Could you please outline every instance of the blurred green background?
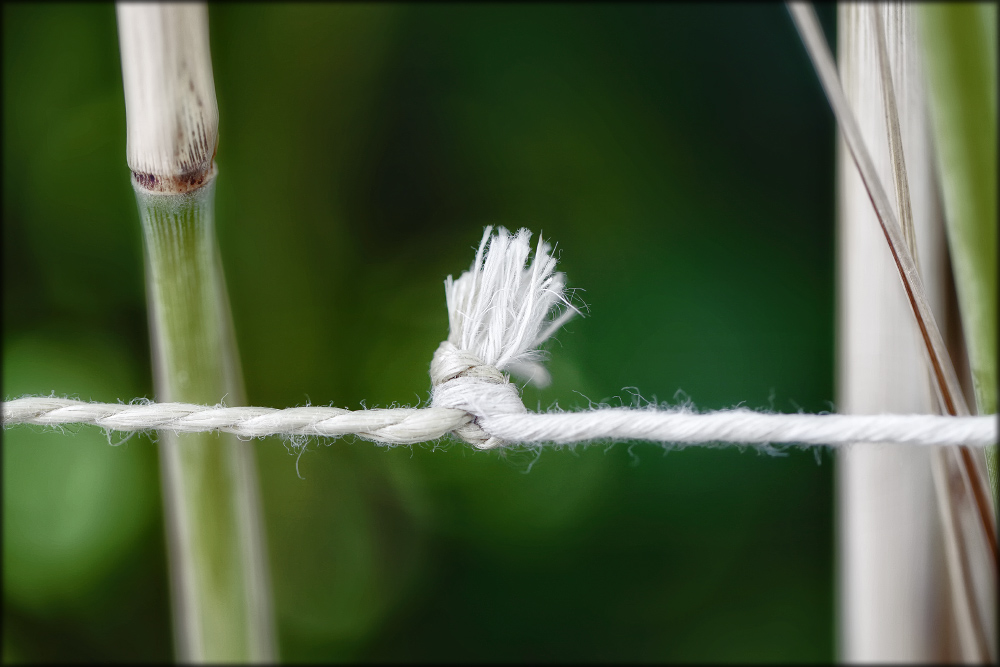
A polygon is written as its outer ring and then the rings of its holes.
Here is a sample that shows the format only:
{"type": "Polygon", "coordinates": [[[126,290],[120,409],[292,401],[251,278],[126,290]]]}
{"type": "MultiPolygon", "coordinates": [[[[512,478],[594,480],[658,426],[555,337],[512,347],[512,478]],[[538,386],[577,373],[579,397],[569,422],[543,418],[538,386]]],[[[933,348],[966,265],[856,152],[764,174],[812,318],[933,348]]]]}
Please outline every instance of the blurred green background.
{"type": "MultiPolygon", "coordinates": [[[[212,52],[220,112],[217,224],[250,404],[263,406],[416,404],[429,398],[428,363],[447,330],[442,279],[468,268],[485,224],[527,227],[557,242],[568,281],[589,308],[550,344],[553,386],[524,392],[529,408],[652,399],[712,409],[740,404],[786,412],[830,410],[833,393],[833,123],[787,11],[780,5],[223,5],[210,8],[212,52]]],[[[650,444],[485,454],[457,442],[388,449],[357,440],[313,443],[298,463],[279,439],[256,441],[283,660],[501,660],[826,661],[834,659],[832,459],[799,449],[777,458],[738,448],[669,450],[650,444]]],[[[138,216],[125,162],[125,116],[113,5],[3,4],[3,397],[52,392],[97,401],[153,397],[138,216]]],[[[143,435],[113,447],[97,428],[15,428],[3,432],[3,660],[170,660],[173,655],[155,444],[143,435]]],[[[833,6],[820,12],[832,36],[833,6]]]]}

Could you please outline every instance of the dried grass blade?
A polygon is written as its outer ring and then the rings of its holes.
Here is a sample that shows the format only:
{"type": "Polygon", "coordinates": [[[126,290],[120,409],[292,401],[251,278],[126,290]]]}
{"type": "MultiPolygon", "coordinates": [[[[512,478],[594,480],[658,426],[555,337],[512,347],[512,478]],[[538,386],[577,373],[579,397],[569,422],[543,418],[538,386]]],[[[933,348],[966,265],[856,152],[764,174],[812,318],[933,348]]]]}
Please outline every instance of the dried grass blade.
{"type": "MultiPolygon", "coordinates": [[[[921,281],[916,253],[916,233],[913,221],[900,126],[886,44],[886,36],[880,8],[870,6],[888,140],[888,153],[900,217],[897,221],[841,84],[839,75],[812,7],[801,3],[789,3],[789,10],[806,46],[834,112],[847,146],[881,227],[921,333],[941,407],[950,414],[969,414],[967,406],[921,281]]],[[[959,629],[963,637],[965,659],[988,660],[992,652],[988,638],[991,631],[990,591],[981,590],[982,574],[995,584],[997,550],[994,505],[986,491],[985,462],[962,448],[948,448],[938,453],[934,466],[934,475],[946,537],[945,541],[959,629]]]]}
{"type": "Polygon", "coordinates": [[[901,225],[908,248],[913,256],[914,263],[919,271],[920,266],[905,163],[898,111],[887,51],[884,22],[877,5],[870,5],[869,10],[875,36],[880,76],[882,83],[883,103],[889,143],[889,153],[894,179],[895,190],[901,225]]]}
{"type": "MultiPolygon", "coordinates": [[[[870,5],[869,12],[872,21],[882,89],[890,158],[900,220],[907,247],[912,254],[914,263],[919,271],[919,260],[900,127],[899,113],[897,108],[886,43],[885,26],[878,5],[870,5]]],[[[986,538],[995,565],[997,557],[997,542],[994,508],[987,490],[986,458],[984,452],[970,452],[968,447],[963,447],[955,460],[961,471],[961,481],[967,488],[967,495],[977,506],[980,526],[986,538]]],[[[965,400],[961,390],[956,388],[956,399],[965,400]]]]}
{"type": "Polygon", "coordinates": [[[916,265],[903,239],[901,228],[878,176],[871,157],[863,141],[860,129],[841,88],[835,63],[824,36],[813,8],[806,3],[788,3],[789,10],[816,70],[853,159],[862,178],[888,244],[926,347],[939,396],[948,415],[969,415],[956,374],[930,306],[916,265]]]}
{"type": "MultiPolygon", "coordinates": [[[[859,128],[840,85],[835,63],[812,7],[804,3],[788,3],[789,9],[817,72],[849,149],[867,190],[896,265],[926,348],[941,403],[948,414],[964,416],[970,413],[938,326],[931,310],[915,260],[902,235],[903,227],[897,219],[865,145],[859,128]]],[[[993,502],[982,483],[985,462],[967,452],[963,456],[964,465],[970,466],[968,477],[972,485],[973,497],[979,509],[983,529],[990,538],[991,549],[995,555],[997,547],[993,502]]],[[[899,161],[893,159],[894,169],[905,178],[905,169],[899,148],[899,161]]],[[[896,137],[898,142],[898,115],[893,113],[896,137]]],[[[890,143],[894,133],[890,128],[890,143]]],[[[909,205],[905,209],[909,216],[909,205]]]]}

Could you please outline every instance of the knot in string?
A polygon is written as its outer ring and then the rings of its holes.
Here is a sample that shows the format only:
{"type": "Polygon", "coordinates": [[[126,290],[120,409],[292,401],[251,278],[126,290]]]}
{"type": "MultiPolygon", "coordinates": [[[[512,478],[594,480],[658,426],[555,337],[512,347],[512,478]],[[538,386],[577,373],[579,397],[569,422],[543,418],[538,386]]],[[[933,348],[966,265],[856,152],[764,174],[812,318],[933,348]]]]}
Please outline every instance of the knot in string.
{"type": "Polygon", "coordinates": [[[480,449],[490,449],[504,444],[502,440],[491,435],[482,429],[479,423],[479,417],[507,414],[518,414],[527,412],[514,385],[495,367],[485,364],[472,353],[458,348],[448,341],[443,341],[435,353],[430,368],[433,389],[432,406],[463,410],[472,417],[471,421],[453,431],[457,436],[480,449]]]}
{"type": "Polygon", "coordinates": [[[509,371],[539,386],[547,385],[549,376],[540,362],[545,355],[537,348],[577,311],[563,296],[565,281],[563,274],[556,272],[551,246],[540,238],[532,259],[529,231],[523,229],[513,234],[501,226],[493,236],[493,227],[487,227],[471,267],[456,280],[450,276],[444,281],[449,320],[449,335],[434,354],[430,371],[433,386],[432,405],[464,411],[470,418],[452,432],[482,450],[505,444],[482,428],[484,418],[527,413],[516,388],[504,373],[509,371]]]}

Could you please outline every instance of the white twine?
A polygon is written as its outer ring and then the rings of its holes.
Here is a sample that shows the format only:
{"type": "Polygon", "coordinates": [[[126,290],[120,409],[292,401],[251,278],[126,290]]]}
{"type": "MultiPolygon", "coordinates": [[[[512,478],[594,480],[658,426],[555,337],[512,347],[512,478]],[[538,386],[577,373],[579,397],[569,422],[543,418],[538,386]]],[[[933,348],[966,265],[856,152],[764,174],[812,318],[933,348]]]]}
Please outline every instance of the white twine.
{"type": "Polygon", "coordinates": [[[577,311],[563,296],[565,278],[556,272],[550,246],[540,239],[533,260],[528,263],[530,233],[523,229],[513,236],[502,226],[494,237],[488,226],[471,269],[456,280],[449,276],[446,285],[450,332],[433,357],[430,372],[433,388],[431,407],[360,410],[312,406],[286,409],[210,406],[176,403],[108,404],[53,397],[24,397],[2,403],[3,427],[19,424],[49,425],[90,424],[117,431],[169,430],[180,433],[222,431],[249,438],[277,435],[335,437],[351,435],[386,444],[411,444],[434,440],[451,433],[483,450],[510,444],[565,444],[601,440],[640,440],[670,443],[794,444],[839,446],[857,443],[891,443],[932,446],[943,445],[989,446],[998,442],[997,416],[786,414],[762,413],[743,408],[700,413],[687,409],[625,408],[601,407],[584,411],[529,413],[504,371],[515,373],[541,386],[549,382],[538,347],[577,311]]]}
{"type": "Polygon", "coordinates": [[[474,419],[489,438],[476,446],[485,450],[507,443],[536,444],[561,444],[612,439],[694,444],[717,442],[740,444],[788,443],[839,446],[855,443],[895,443],[911,445],[951,445],[986,446],[997,443],[998,432],[996,416],[956,417],[933,415],[899,415],[777,414],[738,409],[699,413],[688,410],[665,410],[641,408],[598,408],[579,412],[502,414],[472,412],[444,407],[350,410],[316,406],[281,409],[249,407],[216,407],[177,403],[135,405],[95,403],[52,397],[26,397],[3,403],[3,425],[28,424],[52,426],[68,424],[91,424],[115,431],[167,430],[182,433],[222,430],[248,439],[275,435],[337,437],[352,435],[387,444],[411,444],[434,440],[469,427],[474,419]]]}

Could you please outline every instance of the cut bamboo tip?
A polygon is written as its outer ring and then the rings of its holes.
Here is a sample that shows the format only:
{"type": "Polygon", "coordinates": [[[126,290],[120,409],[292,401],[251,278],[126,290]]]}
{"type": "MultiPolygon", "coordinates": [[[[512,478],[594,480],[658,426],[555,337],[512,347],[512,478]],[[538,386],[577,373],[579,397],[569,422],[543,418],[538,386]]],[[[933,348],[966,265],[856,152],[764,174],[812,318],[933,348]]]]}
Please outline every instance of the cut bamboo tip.
{"type": "Polygon", "coordinates": [[[143,3],[121,2],[116,4],[126,110],[127,134],[127,161],[136,186],[155,193],[186,193],[201,187],[215,174],[213,162],[218,139],[218,110],[210,55],[207,5],[203,3],[143,3]]]}

